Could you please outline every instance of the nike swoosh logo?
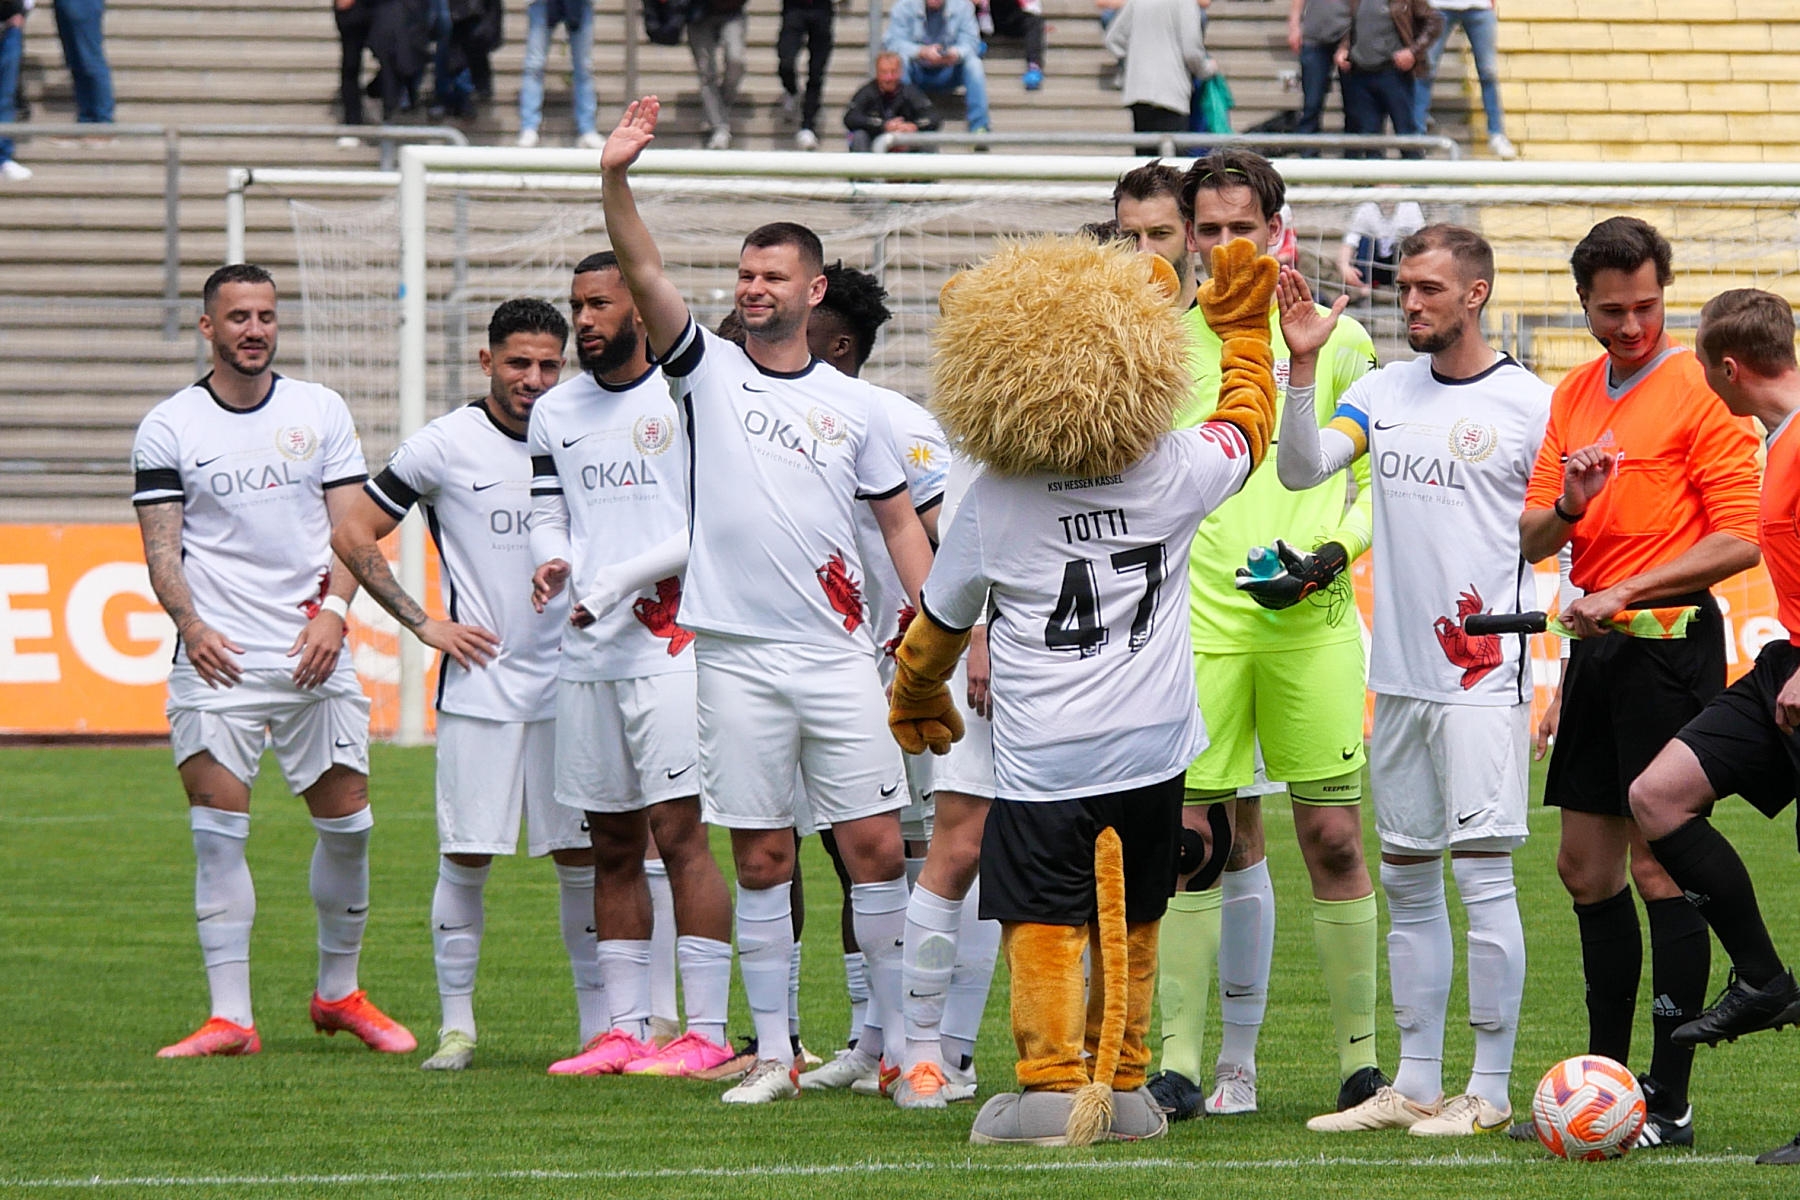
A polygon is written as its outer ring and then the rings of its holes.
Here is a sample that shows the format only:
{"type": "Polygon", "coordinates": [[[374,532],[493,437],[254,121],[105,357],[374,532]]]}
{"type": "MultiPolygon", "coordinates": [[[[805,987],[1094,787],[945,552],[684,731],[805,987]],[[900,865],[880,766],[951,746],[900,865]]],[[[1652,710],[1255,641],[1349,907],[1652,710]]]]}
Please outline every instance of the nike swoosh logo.
{"type": "Polygon", "coordinates": [[[1461,826],[1465,825],[1475,817],[1486,811],[1486,808],[1464,815],[1458,815],[1457,820],[1457,824],[1461,826]]]}
{"type": "Polygon", "coordinates": [[[1251,991],[1241,992],[1234,992],[1227,990],[1223,993],[1226,998],[1243,998],[1251,996],[1255,993],[1251,991]]]}
{"type": "Polygon", "coordinates": [[[879,795],[883,798],[887,798],[893,795],[898,789],[900,785],[897,783],[891,787],[880,789],[879,795]]]}
{"type": "Polygon", "coordinates": [[[334,740],[334,748],[354,748],[356,744],[352,741],[334,740]]]}
{"type": "Polygon", "coordinates": [[[440,923],[437,928],[441,931],[448,932],[452,932],[466,929],[472,926],[472,922],[455,925],[449,925],[440,923]]]}
{"type": "Polygon", "coordinates": [[[196,461],[195,466],[196,469],[202,469],[214,462],[215,462],[224,455],[220,455],[204,460],[196,461]]]}
{"type": "Polygon", "coordinates": [[[1375,1033],[1371,1032],[1360,1036],[1352,1036],[1349,1040],[1350,1044],[1355,1044],[1373,1037],[1375,1033]]]}
{"type": "Polygon", "coordinates": [[[503,481],[494,481],[489,483],[473,485],[473,491],[480,492],[500,485],[503,481]]]}
{"type": "Polygon", "coordinates": [[[745,391],[749,392],[766,394],[771,390],[758,387],[753,387],[746,382],[741,385],[745,391]]]}
{"type": "Polygon", "coordinates": [[[362,915],[368,911],[369,905],[365,903],[364,905],[347,907],[346,912],[351,915],[362,915]]]}
{"type": "Polygon", "coordinates": [[[570,448],[591,434],[584,434],[572,439],[564,438],[561,442],[562,448],[570,448]]]}
{"type": "Polygon", "coordinates": [[[590,925],[586,927],[585,932],[589,934],[597,934],[596,926],[590,925]]]}
{"type": "Polygon", "coordinates": [[[1344,761],[1349,761],[1353,759],[1355,755],[1355,748],[1341,750],[1341,754],[1344,761]]]}
{"type": "Polygon", "coordinates": [[[922,994],[908,988],[908,997],[918,999],[932,999],[944,995],[942,992],[926,993],[922,994]]]}
{"type": "Polygon", "coordinates": [[[694,764],[690,763],[679,771],[666,771],[667,778],[673,780],[683,775],[693,768],[694,764]]]}
{"type": "Polygon", "coordinates": [[[1393,422],[1385,424],[1378,421],[1373,424],[1374,430],[1389,430],[1401,427],[1407,423],[1401,422],[1393,422]]]}
{"type": "Polygon", "coordinates": [[[579,828],[580,832],[586,833],[591,832],[590,826],[587,819],[585,817],[581,820],[579,828]]]}

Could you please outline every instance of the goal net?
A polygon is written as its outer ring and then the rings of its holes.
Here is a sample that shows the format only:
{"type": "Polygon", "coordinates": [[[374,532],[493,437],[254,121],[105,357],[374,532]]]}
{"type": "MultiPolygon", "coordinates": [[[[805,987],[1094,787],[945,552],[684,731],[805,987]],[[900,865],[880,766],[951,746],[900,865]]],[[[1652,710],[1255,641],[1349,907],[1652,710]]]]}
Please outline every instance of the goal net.
{"type": "MultiPolygon", "coordinates": [[[[1289,191],[1296,263],[1324,299],[1345,290],[1339,260],[1357,208],[1373,203],[1385,218],[1414,203],[1425,222],[1453,222],[1480,230],[1496,249],[1498,278],[1486,316],[1491,338],[1551,382],[1599,351],[1582,323],[1567,265],[1571,249],[1595,222],[1620,213],[1647,218],[1674,243],[1676,280],[1668,299],[1668,324],[1675,339],[1690,342],[1701,303],[1726,287],[1762,285],[1800,302],[1800,190],[1608,187],[1596,168],[1597,183],[1583,187],[1297,186],[1289,191]]],[[[828,258],[874,273],[885,286],[893,315],[877,343],[865,376],[925,401],[937,291],[949,274],[986,253],[1000,236],[1071,231],[1111,217],[1110,181],[1050,185],[969,183],[832,185],[773,177],[729,180],[645,179],[637,187],[641,210],[697,320],[715,326],[730,308],[742,233],[769,220],[796,220],[819,232],[828,258]]],[[[596,190],[576,179],[554,192],[529,177],[507,175],[487,187],[431,188],[424,213],[428,289],[425,381],[427,420],[485,391],[476,359],[492,309],[506,299],[528,295],[564,305],[573,264],[608,243],[596,190]]],[[[331,200],[313,191],[288,203],[300,272],[305,366],[308,376],[338,388],[352,405],[372,469],[384,461],[404,432],[399,428],[400,216],[396,200],[331,200]]],[[[375,687],[377,728],[392,729],[397,635],[386,615],[365,600],[358,606],[357,665],[375,687]]],[[[1758,572],[1723,590],[1733,616],[1732,657],[1746,664],[1775,628],[1766,579],[1758,572]]],[[[1348,311],[1370,330],[1383,361],[1410,356],[1392,284],[1379,275],[1348,311]]],[[[1539,638],[1540,704],[1555,684],[1557,645],[1539,638]]],[[[1546,604],[1554,592],[1554,574],[1539,578],[1546,604]]]]}

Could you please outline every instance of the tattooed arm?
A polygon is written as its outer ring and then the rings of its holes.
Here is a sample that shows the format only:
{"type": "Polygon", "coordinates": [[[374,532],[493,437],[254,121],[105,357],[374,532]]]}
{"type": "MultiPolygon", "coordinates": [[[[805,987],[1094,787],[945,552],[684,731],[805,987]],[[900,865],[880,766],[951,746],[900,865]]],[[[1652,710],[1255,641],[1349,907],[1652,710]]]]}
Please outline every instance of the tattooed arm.
{"type": "Polygon", "coordinates": [[[243,649],[206,624],[197,614],[182,566],[183,505],[178,499],[141,505],[136,508],[151,584],[159,601],[175,625],[189,660],[208,687],[233,687],[241,677],[241,669],[233,657],[244,653],[243,649]]]}

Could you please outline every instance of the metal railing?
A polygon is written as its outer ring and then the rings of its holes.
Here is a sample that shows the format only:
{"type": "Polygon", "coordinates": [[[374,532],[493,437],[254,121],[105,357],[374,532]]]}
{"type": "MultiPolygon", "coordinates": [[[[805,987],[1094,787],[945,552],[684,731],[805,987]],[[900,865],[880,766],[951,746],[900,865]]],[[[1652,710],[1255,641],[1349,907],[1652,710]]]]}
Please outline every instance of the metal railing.
{"type": "Polygon", "coordinates": [[[1459,160],[1463,149],[1454,139],[1441,135],[1272,134],[1177,132],[1105,133],[1057,131],[1031,132],[1005,132],[917,131],[882,133],[872,141],[871,150],[876,153],[947,146],[968,146],[977,148],[1029,146],[1111,148],[1156,145],[1159,155],[1172,158],[1180,148],[1212,148],[1235,145],[1273,150],[1275,156],[1286,157],[1286,152],[1307,150],[1440,152],[1445,159],[1459,160]]]}
{"type": "Polygon", "coordinates": [[[397,160],[397,146],[408,143],[437,142],[466,147],[469,139],[458,129],[446,126],[340,125],[327,124],[299,125],[221,123],[187,123],[170,125],[145,123],[106,124],[63,122],[30,122],[26,123],[0,123],[0,138],[27,140],[42,138],[160,138],[164,145],[164,182],[163,337],[171,342],[179,336],[182,299],[180,292],[180,176],[182,139],[213,137],[259,137],[358,138],[378,145],[383,166],[391,171],[397,160]]]}

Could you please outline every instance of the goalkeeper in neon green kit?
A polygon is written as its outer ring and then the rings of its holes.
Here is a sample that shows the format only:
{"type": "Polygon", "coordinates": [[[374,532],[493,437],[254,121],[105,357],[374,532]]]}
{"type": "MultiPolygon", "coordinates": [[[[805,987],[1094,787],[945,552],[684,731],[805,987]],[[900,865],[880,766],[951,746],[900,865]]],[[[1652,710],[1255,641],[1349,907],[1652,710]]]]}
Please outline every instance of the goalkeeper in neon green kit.
{"type": "MultiPolygon", "coordinates": [[[[1188,771],[1181,883],[1168,911],[1159,986],[1163,1041],[1160,1073],[1149,1087],[1173,1118],[1255,1111],[1255,1047],[1267,998],[1275,919],[1258,802],[1237,792],[1254,781],[1259,744],[1269,778],[1289,785],[1298,840],[1312,882],[1314,929],[1331,1010],[1340,1081],[1337,1108],[1353,1107],[1387,1083],[1375,1055],[1376,903],[1361,849],[1360,813],[1365,672],[1360,634],[1347,566],[1370,545],[1370,500],[1367,459],[1309,492],[1286,492],[1271,470],[1258,470],[1243,490],[1202,523],[1190,560],[1191,618],[1199,698],[1211,744],[1188,771]],[[1220,977],[1223,1035],[1210,1096],[1202,1092],[1202,1039],[1215,960],[1220,977]],[[1277,553],[1267,570],[1252,572],[1244,565],[1253,546],[1277,553]]],[[[1271,165],[1255,153],[1226,148],[1200,159],[1184,176],[1156,162],[1126,174],[1114,196],[1120,230],[1176,265],[1188,304],[1195,288],[1191,264],[1231,237],[1249,237],[1261,250],[1280,237],[1285,184],[1271,165]]],[[[1372,341],[1358,323],[1344,318],[1320,356],[1315,406],[1324,422],[1344,389],[1376,365],[1372,341]]],[[[1176,425],[1193,427],[1209,416],[1218,394],[1220,345],[1196,306],[1189,309],[1196,391],[1176,425]]],[[[1271,310],[1278,383],[1285,383],[1288,357],[1275,310],[1271,310]]]]}

